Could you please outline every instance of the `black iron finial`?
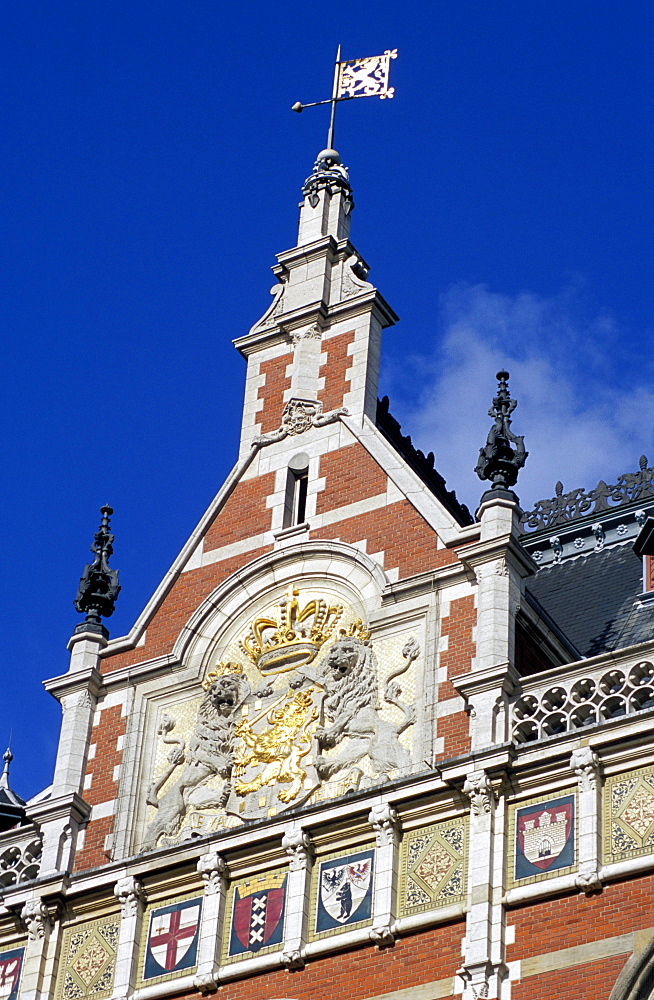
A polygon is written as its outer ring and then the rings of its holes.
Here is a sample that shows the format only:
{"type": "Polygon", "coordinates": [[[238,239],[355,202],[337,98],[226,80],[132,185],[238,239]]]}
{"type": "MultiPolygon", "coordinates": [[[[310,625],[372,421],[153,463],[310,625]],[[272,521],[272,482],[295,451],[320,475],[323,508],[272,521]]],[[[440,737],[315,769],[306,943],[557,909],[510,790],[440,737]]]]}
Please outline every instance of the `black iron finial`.
{"type": "Polygon", "coordinates": [[[491,480],[492,488],[484,494],[483,499],[489,499],[501,492],[508,494],[517,501],[517,497],[510,490],[516,483],[519,469],[524,466],[528,454],[525,450],[523,437],[515,435],[510,428],[512,414],[517,404],[517,400],[511,399],[508,384],[509,373],[504,370],[497,373],[498,389],[488,413],[495,421],[489,432],[486,444],[480,451],[478,463],[475,470],[481,480],[491,480]]]}
{"type": "Polygon", "coordinates": [[[85,620],[76,627],[75,633],[90,631],[107,636],[108,632],[101,621],[101,617],[109,617],[113,614],[116,600],[121,589],[118,580],[118,571],[111,569],[108,565],[108,560],[112,554],[114,537],[110,530],[110,517],[114,512],[110,506],[106,505],[101,508],[102,519],[90,550],[95,556],[93,563],[87,564],[81,577],[77,594],[74,603],[76,610],[86,615],[85,620]]]}

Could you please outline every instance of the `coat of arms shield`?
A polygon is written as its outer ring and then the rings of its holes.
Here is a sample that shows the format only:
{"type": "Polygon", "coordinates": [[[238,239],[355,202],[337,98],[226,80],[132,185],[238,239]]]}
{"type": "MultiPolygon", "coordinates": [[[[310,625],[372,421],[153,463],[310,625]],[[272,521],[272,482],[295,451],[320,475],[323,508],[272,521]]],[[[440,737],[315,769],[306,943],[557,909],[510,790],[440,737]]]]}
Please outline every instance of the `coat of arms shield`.
{"type": "Polygon", "coordinates": [[[257,952],[262,948],[281,943],[283,936],[283,922],[286,886],[286,875],[278,873],[267,878],[249,881],[235,888],[229,951],[229,955],[233,956],[249,952],[257,952]],[[260,882],[259,886],[255,886],[255,881],[260,882]]]}
{"type": "Polygon", "coordinates": [[[374,849],[324,862],[320,865],[316,919],[316,933],[371,918],[374,854],[374,849]]]}
{"type": "Polygon", "coordinates": [[[515,879],[541,875],[546,872],[568,867],[574,863],[574,795],[569,795],[556,799],[550,800],[516,810],[516,846],[515,879]]]}
{"type": "Polygon", "coordinates": [[[151,914],[143,976],[144,980],[193,967],[196,963],[199,924],[202,904],[202,899],[196,898],[158,908],[151,914]]]}

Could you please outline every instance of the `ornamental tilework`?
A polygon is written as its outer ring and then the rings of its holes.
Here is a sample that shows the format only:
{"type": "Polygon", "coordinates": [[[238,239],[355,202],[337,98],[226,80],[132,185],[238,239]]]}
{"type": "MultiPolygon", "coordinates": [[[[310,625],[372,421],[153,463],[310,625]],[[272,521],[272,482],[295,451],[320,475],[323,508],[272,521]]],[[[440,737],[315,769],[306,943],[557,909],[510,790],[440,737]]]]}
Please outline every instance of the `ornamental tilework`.
{"type": "Polygon", "coordinates": [[[460,817],[405,834],[401,847],[398,895],[398,915],[402,916],[463,902],[465,898],[467,877],[467,843],[468,837],[467,818],[460,817]]]}
{"type": "Polygon", "coordinates": [[[508,885],[528,884],[575,871],[577,854],[576,845],[577,836],[576,819],[576,793],[571,790],[556,796],[542,796],[524,803],[509,805],[509,841],[508,860],[509,866],[508,885]]]}
{"type": "Polygon", "coordinates": [[[188,895],[164,905],[148,907],[143,925],[140,966],[141,974],[141,984],[164,982],[192,972],[197,964],[197,953],[202,905],[202,897],[188,895]]]}
{"type": "Polygon", "coordinates": [[[603,794],[603,855],[602,860],[604,864],[654,853],[654,767],[650,767],[607,778],[603,794]]]}
{"type": "Polygon", "coordinates": [[[227,963],[280,949],[283,943],[287,877],[287,870],[279,870],[239,880],[230,887],[226,911],[229,916],[229,926],[224,936],[223,961],[227,963]]]}
{"type": "Polygon", "coordinates": [[[312,896],[310,922],[310,938],[317,939],[336,933],[342,929],[364,926],[371,922],[374,879],[375,849],[371,848],[347,855],[340,852],[318,860],[314,868],[312,882],[312,896]]]}
{"type": "Polygon", "coordinates": [[[119,929],[119,919],[116,915],[100,920],[68,927],[64,933],[61,953],[62,957],[57,977],[56,996],[57,1000],[84,1000],[88,998],[99,1000],[112,994],[119,929]]]}

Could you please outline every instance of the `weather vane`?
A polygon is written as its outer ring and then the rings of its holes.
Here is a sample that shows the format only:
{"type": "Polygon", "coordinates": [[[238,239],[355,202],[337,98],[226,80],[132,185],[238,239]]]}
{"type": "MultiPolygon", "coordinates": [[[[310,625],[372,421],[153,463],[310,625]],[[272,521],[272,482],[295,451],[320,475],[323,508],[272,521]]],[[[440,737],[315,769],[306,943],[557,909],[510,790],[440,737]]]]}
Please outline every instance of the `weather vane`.
{"type": "Polygon", "coordinates": [[[336,105],[342,101],[363,97],[393,98],[395,89],[389,86],[390,60],[397,58],[397,49],[387,50],[380,56],[341,61],[341,45],[337,50],[334,72],[332,95],[331,99],[305,104],[296,101],[291,110],[301,113],[305,108],[329,104],[331,105],[330,123],[328,133],[327,148],[332,149],[334,144],[334,132],[336,105]]]}

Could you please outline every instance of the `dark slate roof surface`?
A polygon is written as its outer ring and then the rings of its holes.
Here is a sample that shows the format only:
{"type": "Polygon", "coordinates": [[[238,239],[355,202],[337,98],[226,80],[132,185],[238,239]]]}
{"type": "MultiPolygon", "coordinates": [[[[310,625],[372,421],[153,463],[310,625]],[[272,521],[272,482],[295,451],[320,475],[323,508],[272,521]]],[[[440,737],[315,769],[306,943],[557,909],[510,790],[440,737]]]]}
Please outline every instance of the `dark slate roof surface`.
{"type": "Polygon", "coordinates": [[[654,605],[643,605],[637,600],[642,591],[642,562],[632,551],[632,545],[628,543],[564,560],[559,564],[551,564],[540,569],[528,584],[528,588],[572,643],[587,657],[652,639],[654,633],[654,605]]]}

